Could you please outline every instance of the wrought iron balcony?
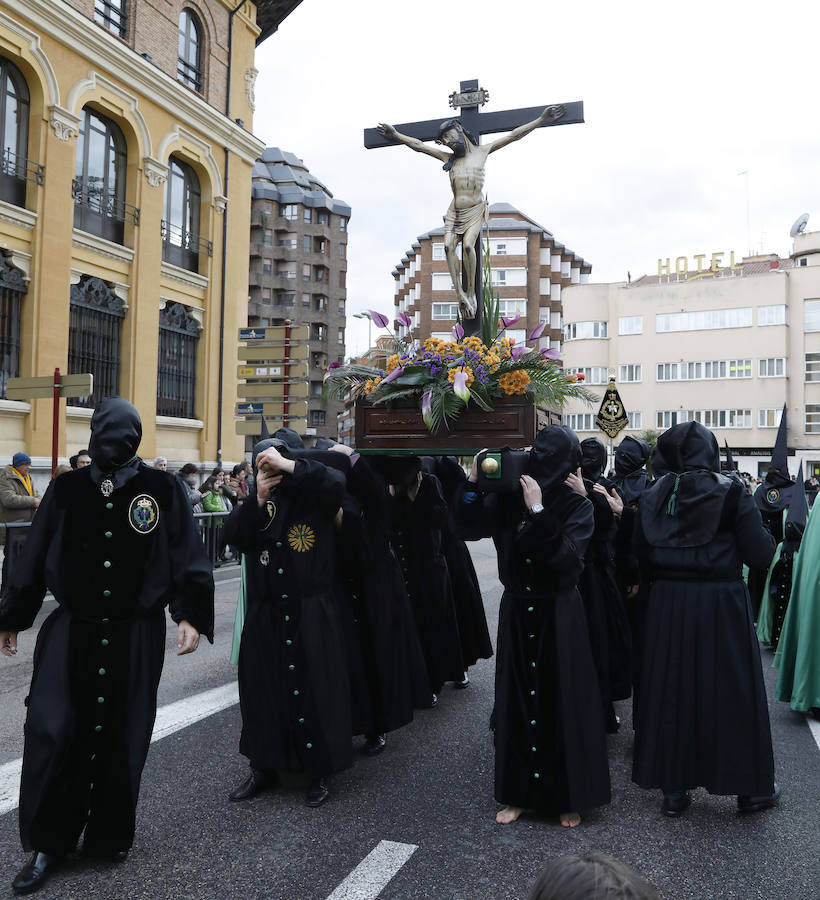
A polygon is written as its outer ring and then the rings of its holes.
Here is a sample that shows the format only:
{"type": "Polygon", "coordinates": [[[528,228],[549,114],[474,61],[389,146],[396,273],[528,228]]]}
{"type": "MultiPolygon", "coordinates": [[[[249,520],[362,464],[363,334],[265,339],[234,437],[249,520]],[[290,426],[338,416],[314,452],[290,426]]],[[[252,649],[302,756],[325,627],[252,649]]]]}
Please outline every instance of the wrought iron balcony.
{"type": "Polygon", "coordinates": [[[138,227],[140,219],[140,209],[120,199],[112,192],[103,190],[100,186],[75,178],[72,182],[72,196],[75,206],[74,223],[76,227],[117,243],[123,243],[124,233],[124,226],[126,222],[138,227]]]}
{"type": "Polygon", "coordinates": [[[199,272],[199,260],[202,253],[211,258],[213,254],[213,245],[211,241],[202,238],[197,234],[169,224],[166,220],[161,220],[161,234],[163,245],[163,260],[170,263],[194,272],[199,272]]]}
{"type": "Polygon", "coordinates": [[[0,157],[0,199],[21,207],[25,205],[26,193],[26,182],[30,182],[40,185],[44,184],[44,167],[6,148],[0,157]]]}

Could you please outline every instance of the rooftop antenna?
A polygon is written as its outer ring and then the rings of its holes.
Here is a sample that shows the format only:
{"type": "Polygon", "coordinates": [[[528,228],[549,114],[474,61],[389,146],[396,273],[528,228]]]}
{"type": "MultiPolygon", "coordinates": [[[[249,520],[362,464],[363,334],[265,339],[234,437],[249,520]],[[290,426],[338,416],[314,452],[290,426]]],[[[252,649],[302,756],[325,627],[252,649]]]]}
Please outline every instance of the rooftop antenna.
{"type": "Polygon", "coordinates": [[[790,230],[790,237],[793,239],[804,232],[808,222],[809,214],[807,213],[800,216],[793,224],[790,230]]]}

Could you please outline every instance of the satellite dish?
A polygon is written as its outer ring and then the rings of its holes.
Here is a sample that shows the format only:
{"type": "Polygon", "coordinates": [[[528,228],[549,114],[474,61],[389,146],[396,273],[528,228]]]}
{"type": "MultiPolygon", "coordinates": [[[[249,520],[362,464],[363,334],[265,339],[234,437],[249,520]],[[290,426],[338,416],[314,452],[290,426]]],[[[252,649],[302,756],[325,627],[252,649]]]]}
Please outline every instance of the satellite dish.
{"type": "Polygon", "coordinates": [[[800,216],[793,224],[790,231],[790,237],[794,238],[798,235],[803,233],[807,225],[809,217],[809,213],[807,213],[800,216]]]}

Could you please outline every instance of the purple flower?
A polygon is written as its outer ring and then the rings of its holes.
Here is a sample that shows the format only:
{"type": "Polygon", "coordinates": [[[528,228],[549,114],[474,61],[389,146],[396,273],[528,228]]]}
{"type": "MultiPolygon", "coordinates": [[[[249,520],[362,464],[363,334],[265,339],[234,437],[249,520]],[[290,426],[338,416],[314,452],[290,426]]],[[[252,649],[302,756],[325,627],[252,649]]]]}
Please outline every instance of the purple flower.
{"type": "Polygon", "coordinates": [[[529,334],[528,341],[536,340],[536,339],[540,338],[547,325],[547,322],[542,322],[529,334]]]}
{"type": "Polygon", "coordinates": [[[515,346],[511,348],[511,355],[513,360],[518,360],[524,353],[529,352],[529,348],[522,346],[515,346]]]}
{"type": "Polygon", "coordinates": [[[560,358],[560,352],[555,349],[545,349],[541,351],[542,357],[546,359],[550,359],[554,360],[560,358]]]}
{"type": "Polygon", "coordinates": [[[378,312],[373,310],[369,310],[369,314],[373,323],[380,328],[386,328],[389,323],[389,319],[385,316],[378,312]]]}
{"type": "Polygon", "coordinates": [[[468,403],[470,396],[470,391],[466,384],[467,378],[467,372],[459,371],[455,373],[453,385],[454,393],[466,404],[468,403]]]}
{"type": "Polygon", "coordinates": [[[464,329],[460,323],[456,323],[451,330],[453,337],[456,342],[461,341],[465,334],[464,329]]]}
{"type": "Polygon", "coordinates": [[[432,425],[431,402],[431,397],[432,391],[428,390],[423,394],[422,401],[422,414],[424,422],[427,428],[430,429],[432,425]]]}
{"type": "Polygon", "coordinates": [[[409,328],[412,324],[412,320],[410,316],[403,312],[401,312],[397,315],[396,320],[399,324],[409,328]]]}
{"type": "Polygon", "coordinates": [[[516,324],[521,318],[519,314],[511,317],[506,317],[502,316],[501,319],[504,328],[509,328],[516,324]]]}
{"type": "Polygon", "coordinates": [[[402,375],[405,370],[401,367],[397,367],[390,372],[387,376],[383,378],[381,384],[385,384],[393,381],[402,375]]]}

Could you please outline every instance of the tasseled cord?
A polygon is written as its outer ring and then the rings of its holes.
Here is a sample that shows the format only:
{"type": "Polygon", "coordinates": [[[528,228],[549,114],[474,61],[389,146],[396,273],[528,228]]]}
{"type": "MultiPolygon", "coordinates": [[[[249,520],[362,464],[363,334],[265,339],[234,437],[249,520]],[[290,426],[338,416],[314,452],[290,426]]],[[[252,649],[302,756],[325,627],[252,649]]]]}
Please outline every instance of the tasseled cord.
{"type": "Polygon", "coordinates": [[[667,503],[666,512],[669,516],[675,515],[676,507],[677,493],[680,481],[681,474],[676,474],[674,486],[667,503]]]}

